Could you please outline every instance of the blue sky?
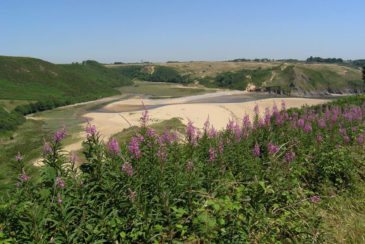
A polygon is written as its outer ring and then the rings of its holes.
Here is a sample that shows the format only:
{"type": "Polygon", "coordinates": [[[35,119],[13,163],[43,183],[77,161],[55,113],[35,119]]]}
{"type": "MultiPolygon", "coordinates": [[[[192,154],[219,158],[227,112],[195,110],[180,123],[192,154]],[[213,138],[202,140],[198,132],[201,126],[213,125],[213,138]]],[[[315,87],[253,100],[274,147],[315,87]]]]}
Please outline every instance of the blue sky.
{"type": "Polygon", "coordinates": [[[303,59],[309,56],[340,57],[347,59],[365,58],[365,1],[360,0],[184,0],[55,0],[0,0],[0,55],[36,57],[58,63],[64,63],[92,59],[102,62],[127,61],[208,60],[224,60],[236,58],[294,58],[303,59]]]}

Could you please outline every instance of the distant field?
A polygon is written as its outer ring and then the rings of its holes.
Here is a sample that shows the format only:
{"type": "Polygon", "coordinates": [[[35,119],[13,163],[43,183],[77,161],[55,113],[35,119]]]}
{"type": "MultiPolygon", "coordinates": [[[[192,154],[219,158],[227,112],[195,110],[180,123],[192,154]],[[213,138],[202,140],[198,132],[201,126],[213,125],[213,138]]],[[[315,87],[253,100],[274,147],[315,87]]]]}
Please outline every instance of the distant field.
{"type": "Polygon", "coordinates": [[[149,95],[153,98],[176,97],[180,97],[185,96],[202,94],[213,91],[215,90],[209,90],[204,88],[192,87],[188,87],[178,86],[175,84],[166,83],[158,82],[153,82],[135,81],[134,85],[121,87],[117,89],[122,93],[127,93],[140,94],[149,95]]]}
{"type": "Polygon", "coordinates": [[[195,62],[173,63],[166,63],[161,65],[175,68],[184,74],[189,74],[195,77],[215,76],[220,73],[225,72],[234,71],[238,71],[244,69],[256,69],[261,68],[263,69],[272,68],[281,64],[280,62],[269,62],[271,63],[263,62],[218,62],[220,61],[214,62],[202,62],[197,61],[195,62]]]}
{"type": "Polygon", "coordinates": [[[0,107],[2,107],[6,109],[8,111],[9,111],[13,110],[16,106],[21,105],[27,104],[32,102],[32,100],[7,100],[4,99],[0,100],[0,107]]]}

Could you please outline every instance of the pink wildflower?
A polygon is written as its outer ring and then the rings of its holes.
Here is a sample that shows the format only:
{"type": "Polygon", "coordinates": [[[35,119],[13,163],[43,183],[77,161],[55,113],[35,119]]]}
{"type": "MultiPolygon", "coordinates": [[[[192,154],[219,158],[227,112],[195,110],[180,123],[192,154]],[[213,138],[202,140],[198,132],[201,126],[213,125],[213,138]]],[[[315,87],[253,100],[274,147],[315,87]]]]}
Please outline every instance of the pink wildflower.
{"type": "Polygon", "coordinates": [[[351,140],[349,136],[348,135],[344,135],[343,138],[344,143],[346,143],[346,144],[350,142],[351,140]]]}
{"type": "Polygon", "coordinates": [[[289,151],[285,154],[285,158],[286,162],[290,163],[291,162],[295,159],[295,153],[293,151],[289,151]]]}
{"type": "Polygon", "coordinates": [[[24,160],[23,159],[23,158],[21,154],[19,153],[21,152],[18,152],[15,158],[17,162],[18,161],[24,160]]]}
{"type": "Polygon", "coordinates": [[[87,138],[92,137],[96,135],[97,135],[97,130],[95,125],[90,125],[92,124],[88,123],[85,129],[85,131],[87,134],[87,138]]]}
{"type": "Polygon", "coordinates": [[[220,154],[222,155],[224,151],[224,147],[223,142],[220,142],[218,148],[220,154]]]}
{"type": "Polygon", "coordinates": [[[252,153],[253,151],[253,155],[256,157],[259,157],[261,154],[260,147],[258,143],[256,143],[254,147],[252,153]]]}
{"type": "Polygon", "coordinates": [[[308,122],[307,122],[304,127],[303,129],[305,133],[310,133],[312,131],[312,127],[310,123],[308,122]]]}
{"type": "Polygon", "coordinates": [[[133,137],[130,142],[128,148],[130,153],[137,159],[139,159],[141,156],[141,152],[139,146],[139,141],[138,137],[133,137]]]}
{"type": "Polygon", "coordinates": [[[318,119],[317,124],[318,122],[318,127],[323,129],[326,128],[326,121],[322,118],[320,119],[318,119]]]}
{"type": "Polygon", "coordinates": [[[147,132],[146,132],[148,137],[150,137],[150,138],[155,136],[156,135],[156,131],[155,130],[151,128],[147,128],[147,132]]]}
{"type": "Polygon", "coordinates": [[[59,205],[61,205],[63,201],[60,193],[58,193],[57,196],[57,201],[59,205]]]}
{"type": "Polygon", "coordinates": [[[131,163],[127,162],[125,162],[122,166],[121,168],[123,172],[125,172],[128,176],[132,177],[130,176],[133,176],[133,167],[131,163]]]}
{"type": "Polygon", "coordinates": [[[243,119],[243,129],[247,130],[247,129],[251,128],[252,124],[251,125],[250,117],[247,115],[245,115],[243,119]]]}
{"type": "Polygon", "coordinates": [[[311,195],[310,200],[311,202],[316,204],[320,202],[321,199],[320,196],[316,195],[312,196],[311,195]]]}
{"type": "Polygon", "coordinates": [[[208,138],[213,138],[217,136],[217,132],[215,128],[213,126],[209,129],[208,134],[208,138]]]}
{"type": "Polygon", "coordinates": [[[167,152],[165,147],[160,147],[157,152],[157,156],[160,160],[161,161],[166,161],[167,157],[167,152]]]}
{"type": "Polygon", "coordinates": [[[45,142],[43,146],[43,153],[44,155],[48,155],[52,153],[52,148],[49,142],[45,142]]]}
{"type": "Polygon", "coordinates": [[[120,152],[120,148],[119,144],[115,138],[113,138],[108,142],[107,147],[109,152],[115,155],[118,155],[120,152]]]}
{"type": "Polygon", "coordinates": [[[210,147],[209,152],[209,161],[212,162],[216,160],[217,155],[216,154],[216,150],[214,148],[210,147]]]}
{"type": "Polygon", "coordinates": [[[60,177],[56,177],[56,186],[61,189],[64,189],[65,188],[65,184],[64,180],[60,177]]]}
{"type": "Polygon", "coordinates": [[[276,154],[279,150],[279,146],[276,145],[270,142],[267,147],[268,147],[268,151],[269,155],[271,155],[276,154]]]}
{"type": "Polygon", "coordinates": [[[57,131],[56,132],[54,135],[54,141],[57,143],[64,139],[65,138],[67,134],[66,133],[66,129],[65,127],[57,131]]]}
{"type": "Polygon", "coordinates": [[[142,113],[142,117],[140,119],[142,127],[146,127],[147,123],[149,119],[148,110],[146,110],[142,113]]]}
{"type": "Polygon", "coordinates": [[[316,139],[317,143],[321,143],[323,140],[323,138],[321,134],[318,134],[316,137],[316,139]]]}
{"type": "Polygon", "coordinates": [[[363,144],[364,142],[364,136],[365,135],[361,134],[356,138],[357,143],[359,144],[363,144]]]}
{"type": "Polygon", "coordinates": [[[299,127],[303,128],[305,124],[305,120],[301,118],[301,120],[300,118],[297,122],[298,127],[299,127]]]}
{"type": "Polygon", "coordinates": [[[20,174],[19,178],[21,182],[26,182],[30,180],[30,176],[27,175],[23,169],[21,176],[20,174]]]}
{"type": "Polygon", "coordinates": [[[190,144],[195,145],[197,141],[197,135],[196,128],[194,127],[192,122],[190,120],[187,125],[186,130],[187,139],[190,144]]]}
{"type": "Polygon", "coordinates": [[[282,100],[281,103],[281,110],[284,111],[286,110],[286,105],[285,100],[282,100]]]}

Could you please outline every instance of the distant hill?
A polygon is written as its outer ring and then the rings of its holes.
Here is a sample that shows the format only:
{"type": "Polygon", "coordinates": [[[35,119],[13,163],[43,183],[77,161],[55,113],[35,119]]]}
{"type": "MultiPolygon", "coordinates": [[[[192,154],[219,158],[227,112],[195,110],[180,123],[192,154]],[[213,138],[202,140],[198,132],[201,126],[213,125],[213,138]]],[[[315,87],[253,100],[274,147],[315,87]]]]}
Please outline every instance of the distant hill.
{"type": "MultiPolygon", "coordinates": [[[[276,61],[254,62],[256,61],[226,62],[200,62],[185,62],[157,64],[163,66],[171,68],[177,71],[182,77],[189,77],[190,82],[200,83],[206,86],[217,87],[223,87],[243,90],[253,85],[259,90],[269,90],[284,93],[289,92],[294,95],[302,95],[306,96],[317,95],[323,95],[331,93],[356,93],[363,90],[363,85],[360,67],[339,64],[323,63],[315,63],[276,61]]],[[[112,66],[115,68],[120,66],[112,66]]]]}
{"type": "Polygon", "coordinates": [[[132,83],[129,78],[121,75],[115,71],[107,68],[100,64],[94,61],[86,61],[80,64],[76,64],[58,65],[38,59],[33,58],[15,57],[0,56],[0,99],[18,99],[39,100],[51,97],[63,99],[68,98],[77,101],[81,101],[93,99],[111,95],[118,94],[117,90],[112,88],[125,85],[132,83]]]}

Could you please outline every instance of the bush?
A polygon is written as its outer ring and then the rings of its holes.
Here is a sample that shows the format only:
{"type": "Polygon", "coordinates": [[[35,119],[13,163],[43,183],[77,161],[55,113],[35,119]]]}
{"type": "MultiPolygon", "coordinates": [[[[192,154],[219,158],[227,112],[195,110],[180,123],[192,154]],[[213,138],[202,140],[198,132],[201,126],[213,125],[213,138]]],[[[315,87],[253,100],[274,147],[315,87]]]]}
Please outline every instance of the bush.
{"type": "Polygon", "coordinates": [[[0,132],[2,132],[16,129],[16,127],[25,122],[25,118],[21,115],[15,112],[8,112],[4,109],[1,106],[0,108],[0,132]]]}
{"type": "Polygon", "coordinates": [[[283,103],[281,111],[275,106],[260,118],[256,107],[256,117],[251,121],[246,115],[241,122],[230,121],[225,130],[218,132],[207,121],[200,133],[190,121],[186,128],[185,138],[181,138],[172,130],[159,135],[148,126],[148,111],[143,113],[140,127],[128,143],[121,145],[113,138],[105,144],[101,142],[100,136],[95,127],[89,124],[86,129],[86,138],[84,144],[85,163],[78,168],[75,165],[75,156],[68,157],[62,150],[62,141],[66,135],[65,129],[56,132],[44,146],[44,166],[41,170],[41,179],[30,178],[24,170],[24,163],[20,154],[16,158],[19,176],[13,191],[0,203],[0,238],[20,242],[131,242],[232,242],[239,243],[304,242],[321,241],[321,220],[318,209],[328,196],[328,188],[332,188],[331,195],[352,190],[352,184],[360,180],[357,169],[364,166],[364,162],[355,160],[348,152],[356,150],[362,153],[364,148],[364,135],[365,103],[361,106],[350,105],[338,106],[333,104],[288,111],[283,103]]]}

